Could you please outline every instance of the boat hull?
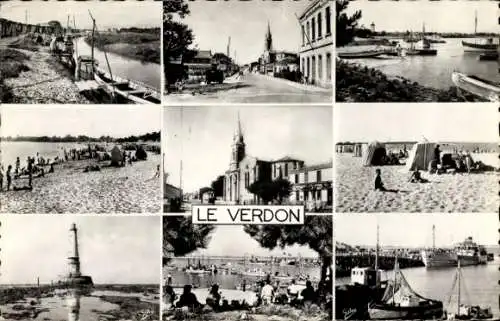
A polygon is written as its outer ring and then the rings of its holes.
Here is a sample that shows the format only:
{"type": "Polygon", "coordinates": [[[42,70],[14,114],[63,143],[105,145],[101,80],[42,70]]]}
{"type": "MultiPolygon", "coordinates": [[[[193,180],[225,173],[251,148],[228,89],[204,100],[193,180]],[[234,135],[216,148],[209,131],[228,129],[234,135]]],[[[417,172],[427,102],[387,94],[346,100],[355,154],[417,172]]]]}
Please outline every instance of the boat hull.
{"type": "Polygon", "coordinates": [[[420,319],[431,319],[438,318],[442,317],[443,313],[443,305],[441,302],[433,301],[426,305],[421,306],[409,307],[399,306],[381,303],[371,304],[368,308],[368,312],[371,319],[383,320],[420,319]]]}
{"type": "Polygon", "coordinates": [[[337,54],[339,58],[344,59],[355,59],[370,58],[374,58],[387,53],[387,51],[365,51],[367,52],[363,52],[343,53],[339,53],[337,54]]]}
{"type": "Polygon", "coordinates": [[[467,75],[457,72],[453,72],[451,77],[454,84],[458,87],[474,95],[493,102],[498,102],[500,95],[500,84],[496,85],[486,80],[479,79],[478,77],[471,77],[467,75]]]}
{"type": "Polygon", "coordinates": [[[457,265],[457,261],[455,256],[451,253],[446,252],[440,253],[429,251],[422,251],[421,256],[422,256],[422,260],[426,268],[435,268],[448,267],[452,267],[457,265]]]}
{"type": "Polygon", "coordinates": [[[479,265],[488,263],[487,262],[487,258],[488,257],[479,255],[475,256],[464,256],[458,255],[457,257],[457,261],[460,261],[460,265],[463,266],[479,265]]]}
{"type": "Polygon", "coordinates": [[[496,52],[498,49],[498,44],[479,44],[462,41],[462,44],[464,51],[469,52],[496,52]]]}

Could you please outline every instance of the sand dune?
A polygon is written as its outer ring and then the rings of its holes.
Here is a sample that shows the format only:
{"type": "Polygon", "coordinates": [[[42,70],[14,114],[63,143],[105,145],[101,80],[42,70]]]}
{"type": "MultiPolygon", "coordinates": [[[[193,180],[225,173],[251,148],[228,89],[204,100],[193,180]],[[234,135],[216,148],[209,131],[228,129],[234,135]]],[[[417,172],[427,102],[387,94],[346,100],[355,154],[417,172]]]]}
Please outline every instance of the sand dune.
{"type": "Polygon", "coordinates": [[[337,212],[492,212],[496,212],[498,203],[498,172],[489,172],[470,174],[456,174],[430,175],[426,172],[422,172],[422,176],[430,181],[427,183],[417,184],[408,182],[410,173],[402,166],[362,167],[360,157],[353,157],[353,154],[336,154],[335,200],[337,212]],[[386,188],[396,190],[399,192],[380,192],[374,190],[375,168],[380,168],[382,172],[382,179],[386,188]]]}
{"type": "MultiPolygon", "coordinates": [[[[135,162],[132,166],[128,165],[120,168],[104,167],[108,162],[97,162],[93,160],[75,161],[55,166],[55,173],[48,174],[44,177],[33,179],[33,191],[4,191],[0,193],[0,212],[5,213],[158,213],[161,209],[161,201],[160,178],[153,179],[157,166],[161,161],[160,156],[149,153],[147,161],[135,162]],[[90,164],[97,164],[101,167],[101,171],[84,173],[83,169],[90,164]]],[[[13,180],[14,186],[23,186],[28,184],[27,180],[13,180]]]]}

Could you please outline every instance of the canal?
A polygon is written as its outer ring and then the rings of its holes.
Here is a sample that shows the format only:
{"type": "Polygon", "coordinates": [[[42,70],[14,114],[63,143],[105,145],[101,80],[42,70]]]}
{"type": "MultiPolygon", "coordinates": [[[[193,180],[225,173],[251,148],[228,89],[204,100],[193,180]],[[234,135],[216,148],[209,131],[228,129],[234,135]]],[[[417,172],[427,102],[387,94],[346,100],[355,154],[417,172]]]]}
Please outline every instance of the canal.
{"type": "MultiPolygon", "coordinates": [[[[160,90],[161,86],[161,64],[143,62],[133,59],[127,58],[107,51],[107,55],[111,69],[113,74],[124,78],[141,82],[160,90]]],[[[75,47],[78,51],[78,55],[91,55],[91,46],[85,42],[84,37],[77,38],[77,43],[75,47]]],[[[108,71],[104,52],[96,48],[94,48],[94,57],[99,61],[99,65],[108,71]]]]}
{"type": "MultiPolygon", "coordinates": [[[[461,291],[461,303],[465,304],[485,306],[491,307],[494,317],[500,317],[500,310],[498,304],[498,293],[500,293],[500,286],[498,283],[498,272],[500,261],[497,254],[494,261],[490,262],[486,265],[472,266],[467,266],[462,268],[461,291]]],[[[452,292],[453,281],[456,272],[456,268],[428,269],[424,267],[418,267],[401,270],[412,289],[419,294],[427,298],[436,299],[442,301],[445,309],[452,312],[456,311],[457,307],[457,298],[458,294],[456,285],[452,292]]],[[[335,286],[347,284],[350,282],[350,278],[345,277],[343,278],[336,278],[335,286]]],[[[392,271],[383,272],[382,279],[390,279],[394,276],[392,271]]]]}
{"type": "MultiPolygon", "coordinates": [[[[437,56],[418,56],[371,58],[347,60],[350,62],[357,63],[380,70],[390,76],[394,77],[399,76],[417,82],[422,85],[442,89],[447,89],[454,85],[451,79],[451,75],[453,71],[457,71],[467,74],[471,74],[496,82],[500,81],[500,76],[498,73],[498,68],[497,61],[478,61],[479,54],[464,52],[461,41],[463,40],[474,41],[470,39],[452,38],[446,38],[446,43],[440,44],[432,44],[433,48],[437,50],[437,56]]],[[[343,47],[348,51],[358,51],[367,49],[375,46],[362,46],[358,47],[343,47]]],[[[402,47],[405,48],[410,44],[400,41],[402,47]]]]}

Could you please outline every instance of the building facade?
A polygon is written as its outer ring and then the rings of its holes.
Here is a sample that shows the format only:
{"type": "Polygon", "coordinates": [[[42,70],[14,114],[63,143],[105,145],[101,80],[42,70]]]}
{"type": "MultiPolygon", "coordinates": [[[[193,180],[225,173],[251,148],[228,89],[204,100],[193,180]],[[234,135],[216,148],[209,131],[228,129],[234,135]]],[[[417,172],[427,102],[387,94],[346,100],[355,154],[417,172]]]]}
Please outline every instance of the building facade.
{"type": "Polygon", "coordinates": [[[301,26],[301,37],[302,41],[299,54],[300,60],[300,70],[304,78],[307,83],[330,88],[332,84],[333,27],[332,22],[333,2],[326,0],[315,0],[308,6],[299,18],[301,26]]]}
{"type": "Polygon", "coordinates": [[[292,191],[289,198],[289,202],[295,204],[304,204],[308,210],[327,210],[332,208],[333,204],[333,162],[326,163],[313,166],[302,167],[289,172],[288,178],[292,186],[292,191]]]}

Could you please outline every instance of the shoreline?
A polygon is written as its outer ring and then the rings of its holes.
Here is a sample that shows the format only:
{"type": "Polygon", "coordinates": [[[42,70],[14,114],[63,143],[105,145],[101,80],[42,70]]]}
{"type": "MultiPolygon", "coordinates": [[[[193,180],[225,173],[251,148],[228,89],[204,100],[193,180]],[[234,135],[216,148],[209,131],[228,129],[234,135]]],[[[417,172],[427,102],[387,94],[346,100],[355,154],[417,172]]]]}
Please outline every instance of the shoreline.
{"type": "Polygon", "coordinates": [[[387,75],[378,69],[368,67],[358,63],[352,63],[342,59],[336,58],[336,102],[472,102],[487,102],[487,100],[482,100],[471,94],[461,92],[455,87],[451,87],[446,90],[429,87],[403,77],[392,77],[387,75]]]}

